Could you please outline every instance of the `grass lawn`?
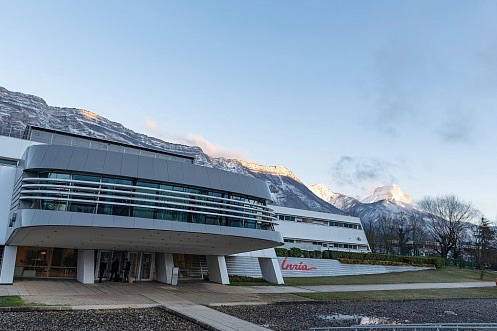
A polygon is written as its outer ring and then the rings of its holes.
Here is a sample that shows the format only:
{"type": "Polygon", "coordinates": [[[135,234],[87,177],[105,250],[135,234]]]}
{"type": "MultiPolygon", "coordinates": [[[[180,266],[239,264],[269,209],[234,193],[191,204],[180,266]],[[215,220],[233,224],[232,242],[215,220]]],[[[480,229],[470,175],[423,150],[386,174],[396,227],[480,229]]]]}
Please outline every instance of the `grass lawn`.
{"type": "Polygon", "coordinates": [[[22,306],[26,305],[25,301],[19,296],[3,296],[1,297],[0,298],[0,307],[7,307],[18,306],[22,306]]]}
{"type": "Polygon", "coordinates": [[[338,292],[316,293],[296,293],[297,296],[309,299],[321,301],[385,301],[392,300],[421,299],[468,299],[497,298],[497,287],[488,287],[486,288],[470,288],[448,289],[426,289],[404,290],[375,291],[353,292],[338,292]]]}
{"type": "MultiPolygon", "coordinates": [[[[296,286],[321,285],[349,285],[372,284],[429,283],[456,282],[460,282],[479,281],[480,274],[478,270],[461,269],[453,267],[440,268],[442,269],[418,271],[381,274],[350,276],[322,277],[313,277],[285,278],[285,285],[296,286]]],[[[497,277],[497,273],[493,272],[486,272],[483,281],[495,281],[497,277]]]]}

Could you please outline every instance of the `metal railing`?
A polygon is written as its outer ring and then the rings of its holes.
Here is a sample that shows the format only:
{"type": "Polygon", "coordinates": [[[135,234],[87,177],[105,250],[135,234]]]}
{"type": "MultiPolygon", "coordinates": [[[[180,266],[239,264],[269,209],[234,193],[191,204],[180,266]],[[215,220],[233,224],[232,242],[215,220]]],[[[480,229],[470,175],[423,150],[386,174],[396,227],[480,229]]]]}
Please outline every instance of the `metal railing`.
{"type": "MultiPolygon", "coordinates": [[[[136,208],[149,211],[144,216],[134,215],[138,217],[153,218],[156,212],[165,211],[178,212],[215,217],[217,221],[212,225],[220,225],[267,230],[273,230],[276,219],[272,209],[264,205],[228,198],[217,197],[206,194],[193,193],[131,185],[63,179],[39,178],[24,178],[18,188],[14,190],[12,205],[16,206],[18,200],[32,202],[40,201],[43,205],[33,206],[44,209],[44,202],[50,203],[57,202],[63,209],[58,207],[52,210],[72,211],[67,209],[69,203],[82,204],[88,207],[90,213],[100,213],[98,206],[122,206],[128,208],[136,208]],[[222,223],[221,217],[231,221],[222,223]]],[[[175,220],[172,215],[165,214],[166,220],[175,220]]],[[[133,216],[128,213],[120,216],[133,216]]],[[[201,224],[206,224],[206,219],[201,224]]]]}
{"type": "Polygon", "coordinates": [[[311,331],[354,330],[358,331],[361,330],[414,330],[412,331],[421,330],[490,330],[497,330],[497,323],[426,323],[424,324],[394,324],[372,325],[357,325],[346,327],[317,327],[308,329],[311,331]]]}
{"type": "Polygon", "coordinates": [[[24,130],[19,130],[8,125],[6,127],[2,128],[0,128],[0,136],[4,136],[16,138],[22,138],[24,130]]]}

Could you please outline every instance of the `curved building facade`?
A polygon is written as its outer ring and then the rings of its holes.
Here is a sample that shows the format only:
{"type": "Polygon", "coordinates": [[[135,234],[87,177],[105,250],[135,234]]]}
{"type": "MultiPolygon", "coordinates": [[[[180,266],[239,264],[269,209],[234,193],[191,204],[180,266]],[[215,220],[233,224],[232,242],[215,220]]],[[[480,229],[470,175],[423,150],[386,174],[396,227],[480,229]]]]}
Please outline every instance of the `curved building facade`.
{"type": "MultiPolygon", "coordinates": [[[[266,183],[251,177],[193,164],[192,158],[185,156],[37,128],[30,128],[25,140],[1,137],[10,148],[1,153],[3,159],[11,162],[0,169],[0,176],[13,184],[2,189],[1,196],[11,196],[9,210],[0,209],[5,226],[0,236],[4,247],[0,282],[9,283],[16,277],[56,277],[61,275],[75,277],[82,282],[90,283],[99,278],[107,278],[117,262],[119,272],[127,262],[131,262],[130,274],[134,279],[149,280],[154,279],[168,283],[174,282],[174,268],[188,263],[190,256],[206,255],[208,279],[222,283],[229,283],[224,256],[239,253],[275,247],[283,244],[282,235],[274,229],[276,218],[273,209],[267,205],[271,197],[266,183]]],[[[266,279],[278,283],[282,280],[277,261],[273,258],[261,259],[261,268],[266,279]]]]}

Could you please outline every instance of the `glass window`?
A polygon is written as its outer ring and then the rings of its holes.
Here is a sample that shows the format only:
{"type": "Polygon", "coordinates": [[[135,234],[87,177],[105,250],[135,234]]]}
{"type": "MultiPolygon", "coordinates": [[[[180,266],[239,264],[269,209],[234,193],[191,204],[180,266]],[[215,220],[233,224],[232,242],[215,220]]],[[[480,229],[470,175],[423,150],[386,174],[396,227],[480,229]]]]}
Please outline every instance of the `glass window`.
{"type": "Polygon", "coordinates": [[[45,210],[49,210],[66,211],[67,209],[67,203],[66,201],[48,200],[44,200],[42,204],[42,209],[45,210]]]}
{"type": "MultiPolygon", "coordinates": [[[[105,189],[112,189],[114,192],[101,192],[101,195],[114,196],[109,198],[100,197],[99,202],[98,213],[103,214],[121,216],[130,216],[131,212],[131,207],[127,204],[131,203],[130,197],[133,197],[129,194],[123,193],[120,192],[131,192],[133,188],[127,187],[118,187],[102,185],[105,189]],[[105,202],[112,202],[121,203],[124,205],[117,205],[105,204],[105,202]]],[[[133,184],[132,180],[110,177],[102,177],[102,183],[111,184],[126,185],[130,186],[133,184]]]]}
{"type": "Polygon", "coordinates": [[[53,137],[52,142],[53,144],[70,145],[72,144],[72,138],[68,136],[64,135],[54,134],[53,137]]]}
{"type": "Polygon", "coordinates": [[[131,211],[132,207],[124,205],[113,205],[112,208],[112,215],[121,216],[130,216],[131,211]]]}
{"type": "Polygon", "coordinates": [[[244,220],[245,229],[246,228],[255,229],[256,227],[256,221],[254,220],[244,220]]]}
{"type": "Polygon", "coordinates": [[[39,176],[41,178],[61,179],[67,179],[67,180],[71,179],[71,175],[68,173],[40,173],[39,176]]]}
{"type": "Polygon", "coordinates": [[[93,182],[100,182],[100,176],[96,176],[79,174],[73,174],[72,179],[75,180],[93,182]]]}
{"type": "Polygon", "coordinates": [[[149,218],[154,218],[154,209],[151,208],[135,207],[133,209],[133,215],[134,217],[149,218]]]}
{"type": "Polygon", "coordinates": [[[165,210],[158,210],[156,216],[157,219],[168,220],[174,220],[173,217],[173,211],[165,210]]]}
{"type": "Polygon", "coordinates": [[[206,216],[206,224],[215,225],[220,225],[220,218],[219,216],[207,215],[206,216]]]}
{"type": "Polygon", "coordinates": [[[241,219],[235,218],[229,218],[229,226],[234,227],[242,227],[243,224],[242,223],[241,219]]]}
{"type": "Polygon", "coordinates": [[[75,202],[71,202],[69,206],[69,211],[75,212],[86,213],[95,213],[96,207],[96,205],[95,204],[91,204],[75,202]]]}
{"type": "Polygon", "coordinates": [[[204,224],[206,223],[206,219],[205,215],[201,214],[191,213],[192,217],[192,222],[195,223],[204,224]]]}
{"type": "Polygon", "coordinates": [[[131,180],[119,178],[109,177],[103,177],[102,179],[102,183],[116,184],[125,185],[133,185],[133,181],[131,180]]]}

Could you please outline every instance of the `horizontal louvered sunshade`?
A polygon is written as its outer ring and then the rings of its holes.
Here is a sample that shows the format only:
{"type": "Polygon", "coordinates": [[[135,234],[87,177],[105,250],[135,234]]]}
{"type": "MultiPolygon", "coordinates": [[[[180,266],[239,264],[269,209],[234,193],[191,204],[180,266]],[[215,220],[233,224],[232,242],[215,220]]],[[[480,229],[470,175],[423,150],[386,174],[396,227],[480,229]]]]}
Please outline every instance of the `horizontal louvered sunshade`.
{"type": "Polygon", "coordinates": [[[268,230],[274,230],[273,224],[276,219],[272,209],[254,200],[244,199],[226,194],[222,197],[200,191],[193,193],[187,189],[183,191],[158,187],[151,187],[136,185],[128,185],[98,181],[51,178],[24,178],[14,194],[14,199],[18,199],[27,204],[24,208],[29,208],[118,215],[217,225],[268,230]]]}

